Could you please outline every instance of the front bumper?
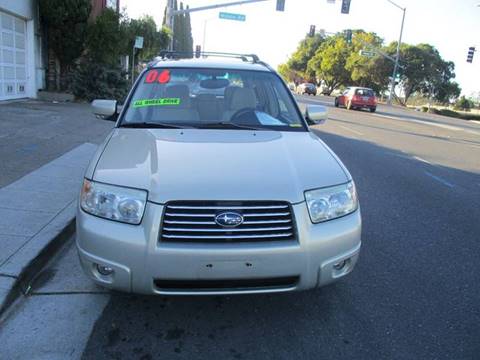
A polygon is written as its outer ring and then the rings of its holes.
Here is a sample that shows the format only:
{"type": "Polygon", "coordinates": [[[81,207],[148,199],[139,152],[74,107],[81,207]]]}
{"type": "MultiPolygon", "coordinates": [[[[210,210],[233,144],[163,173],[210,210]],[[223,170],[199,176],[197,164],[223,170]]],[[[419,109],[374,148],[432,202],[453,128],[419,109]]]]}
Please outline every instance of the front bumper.
{"type": "Polygon", "coordinates": [[[292,206],[297,228],[298,241],[214,244],[180,243],[169,243],[159,242],[159,234],[164,206],[148,202],[141,226],[135,226],[102,219],[85,213],[79,207],[77,215],[77,235],[76,239],[79,256],[86,274],[102,286],[122,291],[146,294],[198,295],[217,294],[281,292],[307,289],[322,286],[337,280],[352,271],[357,261],[361,245],[361,219],[360,210],[344,217],[319,224],[312,224],[310,220],[305,202],[292,206]],[[173,288],[158,287],[159,281],[212,281],[233,280],[248,284],[248,280],[273,279],[280,278],[296,278],[296,282],[286,286],[250,287],[203,289],[173,288]],[[102,275],[97,269],[97,265],[110,267],[114,272],[110,275],[102,275]],[[335,269],[334,265],[344,261],[345,265],[340,269],[335,269]]]}

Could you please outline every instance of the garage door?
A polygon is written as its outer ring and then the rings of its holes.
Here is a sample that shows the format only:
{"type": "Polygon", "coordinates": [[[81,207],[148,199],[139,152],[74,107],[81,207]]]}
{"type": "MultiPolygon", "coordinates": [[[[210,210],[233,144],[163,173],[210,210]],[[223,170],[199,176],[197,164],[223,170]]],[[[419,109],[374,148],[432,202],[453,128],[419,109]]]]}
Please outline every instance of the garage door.
{"type": "Polygon", "coordinates": [[[24,20],[8,14],[0,12],[0,100],[12,99],[26,97],[26,81],[27,77],[26,70],[26,24],[24,20]]]}

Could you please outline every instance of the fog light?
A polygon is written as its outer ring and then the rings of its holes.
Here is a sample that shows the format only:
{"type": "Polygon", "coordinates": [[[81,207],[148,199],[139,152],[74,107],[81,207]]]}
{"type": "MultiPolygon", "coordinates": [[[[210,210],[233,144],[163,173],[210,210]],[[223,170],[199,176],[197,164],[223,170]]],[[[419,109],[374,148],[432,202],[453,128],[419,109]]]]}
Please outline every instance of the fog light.
{"type": "Polygon", "coordinates": [[[343,260],[339,262],[334,264],[333,267],[335,270],[339,271],[343,269],[346,265],[347,264],[347,260],[343,260]]]}
{"type": "Polygon", "coordinates": [[[111,275],[114,271],[114,269],[110,267],[97,264],[96,268],[97,268],[98,273],[100,273],[102,275],[107,276],[111,275]]]}

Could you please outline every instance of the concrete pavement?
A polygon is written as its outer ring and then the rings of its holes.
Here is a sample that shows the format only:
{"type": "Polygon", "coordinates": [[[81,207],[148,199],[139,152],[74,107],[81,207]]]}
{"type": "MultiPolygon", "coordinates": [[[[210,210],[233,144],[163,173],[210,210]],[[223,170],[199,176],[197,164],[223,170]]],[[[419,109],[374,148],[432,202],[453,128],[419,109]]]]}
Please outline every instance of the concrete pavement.
{"type": "Polygon", "coordinates": [[[49,259],[58,247],[66,240],[65,236],[73,233],[78,193],[82,183],[84,173],[98,146],[91,144],[83,144],[7,186],[0,189],[0,246],[2,250],[0,256],[0,315],[20,294],[28,292],[29,282],[49,259]]]}

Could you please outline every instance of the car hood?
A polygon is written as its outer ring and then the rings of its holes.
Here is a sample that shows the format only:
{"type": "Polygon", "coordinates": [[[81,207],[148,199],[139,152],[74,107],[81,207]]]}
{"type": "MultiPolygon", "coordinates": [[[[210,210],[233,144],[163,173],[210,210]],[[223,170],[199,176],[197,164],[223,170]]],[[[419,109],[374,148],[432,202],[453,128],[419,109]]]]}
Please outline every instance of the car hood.
{"type": "Polygon", "coordinates": [[[173,200],[282,200],[294,203],[304,201],[305,190],[345,183],[350,177],[341,163],[321,140],[310,132],[288,132],[266,131],[230,130],[173,129],[138,129],[116,128],[97,163],[93,176],[95,181],[148,190],[148,201],[163,203],[173,200]]]}

